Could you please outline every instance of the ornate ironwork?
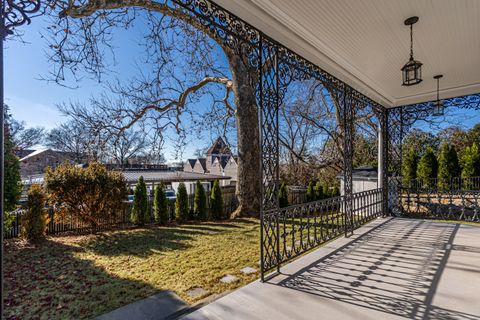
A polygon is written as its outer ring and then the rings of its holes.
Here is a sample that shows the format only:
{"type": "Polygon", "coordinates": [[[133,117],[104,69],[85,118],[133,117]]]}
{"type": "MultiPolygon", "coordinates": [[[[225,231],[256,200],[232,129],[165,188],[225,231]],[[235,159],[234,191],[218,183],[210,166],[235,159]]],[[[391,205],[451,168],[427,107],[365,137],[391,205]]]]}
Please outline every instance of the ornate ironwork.
{"type": "Polygon", "coordinates": [[[338,104],[341,108],[343,133],[344,175],[343,184],[345,200],[345,206],[344,204],[346,222],[345,225],[345,234],[346,236],[353,231],[353,179],[353,142],[355,121],[354,110],[354,100],[351,95],[351,91],[348,87],[344,86],[344,89],[341,93],[340,100],[338,104]]]}
{"type": "Polygon", "coordinates": [[[466,178],[455,177],[447,181],[439,181],[438,179],[418,180],[409,181],[402,186],[401,199],[400,204],[405,215],[426,218],[432,218],[452,220],[474,221],[479,223],[480,219],[480,177],[466,178]]]}
{"type": "Polygon", "coordinates": [[[388,197],[388,210],[391,215],[401,215],[401,210],[398,202],[399,200],[399,191],[401,184],[402,144],[404,133],[404,125],[403,108],[394,109],[388,109],[387,114],[387,141],[386,139],[387,149],[386,156],[388,180],[387,187],[388,197]]]}
{"type": "Polygon", "coordinates": [[[278,214],[279,202],[278,198],[279,182],[279,148],[278,125],[278,112],[280,104],[279,91],[279,76],[278,47],[261,36],[259,55],[259,82],[257,86],[259,112],[261,151],[262,189],[261,244],[261,258],[262,280],[264,275],[262,272],[276,266],[279,269],[279,254],[280,250],[279,233],[278,214]]]}
{"type": "Polygon", "coordinates": [[[22,25],[31,23],[31,17],[39,11],[41,7],[41,0],[4,0],[3,3],[2,19],[3,23],[3,32],[2,36],[12,33],[13,29],[22,25]]]}

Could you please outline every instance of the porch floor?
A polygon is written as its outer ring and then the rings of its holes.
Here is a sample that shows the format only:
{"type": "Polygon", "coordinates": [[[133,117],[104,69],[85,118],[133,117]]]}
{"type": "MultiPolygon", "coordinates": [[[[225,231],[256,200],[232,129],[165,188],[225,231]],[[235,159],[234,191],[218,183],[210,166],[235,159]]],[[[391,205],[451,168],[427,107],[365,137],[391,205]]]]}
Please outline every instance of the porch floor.
{"type": "Polygon", "coordinates": [[[289,264],[282,268],[282,273],[265,283],[257,281],[235,291],[183,317],[185,319],[341,319],[480,319],[480,227],[460,224],[394,218],[390,219],[378,219],[355,231],[354,236],[336,240],[289,264]]]}

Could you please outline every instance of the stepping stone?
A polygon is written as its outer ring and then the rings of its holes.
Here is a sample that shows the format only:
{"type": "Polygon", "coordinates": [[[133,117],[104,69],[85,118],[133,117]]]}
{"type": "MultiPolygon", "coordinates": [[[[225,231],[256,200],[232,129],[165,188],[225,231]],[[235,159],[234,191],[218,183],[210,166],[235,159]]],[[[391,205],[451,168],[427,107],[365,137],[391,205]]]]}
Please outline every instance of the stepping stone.
{"type": "Polygon", "coordinates": [[[194,299],[199,298],[208,294],[208,291],[200,287],[196,287],[191,289],[186,292],[189,297],[194,298],[194,299]]]}
{"type": "Polygon", "coordinates": [[[225,283],[232,283],[238,281],[238,277],[237,277],[233,275],[226,275],[220,279],[220,282],[225,283]]]}
{"type": "Polygon", "coordinates": [[[240,270],[242,273],[247,275],[252,274],[257,272],[257,270],[253,268],[249,267],[246,267],[240,270]]]}

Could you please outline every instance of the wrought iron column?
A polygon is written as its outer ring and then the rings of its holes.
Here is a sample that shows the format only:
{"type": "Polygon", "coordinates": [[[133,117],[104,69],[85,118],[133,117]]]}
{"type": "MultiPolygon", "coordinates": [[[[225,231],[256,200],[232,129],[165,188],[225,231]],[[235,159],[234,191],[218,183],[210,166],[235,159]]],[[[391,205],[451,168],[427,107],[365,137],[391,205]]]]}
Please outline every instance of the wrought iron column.
{"type": "Polygon", "coordinates": [[[388,125],[387,108],[382,107],[379,116],[378,148],[378,176],[379,186],[382,190],[382,215],[385,216],[387,215],[388,207],[388,129],[387,131],[388,125]]]}
{"type": "Polygon", "coordinates": [[[261,197],[262,201],[261,208],[261,277],[263,282],[265,279],[265,272],[275,266],[279,272],[281,257],[280,258],[279,204],[278,194],[279,186],[279,130],[278,115],[280,102],[279,93],[279,61],[278,57],[279,51],[278,45],[271,42],[266,39],[261,34],[259,49],[259,71],[258,96],[260,141],[261,149],[262,191],[261,197]]]}
{"type": "Polygon", "coordinates": [[[345,213],[344,211],[345,219],[344,223],[345,225],[345,236],[348,236],[353,233],[353,179],[352,175],[353,169],[353,146],[354,124],[354,114],[353,101],[350,87],[343,85],[342,100],[342,119],[344,132],[343,133],[344,163],[344,191],[345,213]]]}

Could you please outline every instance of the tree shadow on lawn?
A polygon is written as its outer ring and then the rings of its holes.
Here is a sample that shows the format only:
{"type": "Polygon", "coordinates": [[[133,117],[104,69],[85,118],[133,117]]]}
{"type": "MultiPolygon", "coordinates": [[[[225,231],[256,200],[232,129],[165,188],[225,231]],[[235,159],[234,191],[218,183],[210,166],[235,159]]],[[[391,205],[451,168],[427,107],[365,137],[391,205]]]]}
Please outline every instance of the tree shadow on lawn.
{"type": "Polygon", "coordinates": [[[82,247],[68,245],[57,241],[48,240],[36,245],[30,245],[20,240],[7,240],[5,244],[5,255],[4,259],[5,273],[5,319],[87,319],[156,293],[158,290],[144,282],[122,279],[112,274],[107,273],[104,269],[94,265],[93,261],[77,258],[76,253],[85,251],[82,247]]]}
{"type": "Polygon", "coordinates": [[[151,226],[143,228],[138,228],[120,231],[99,233],[94,238],[88,239],[81,245],[96,254],[107,256],[116,256],[127,255],[139,257],[146,257],[163,251],[180,250],[186,249],[192,246],[191,242],[199,237],[231,232],[228,230],[231,224],[207,223],[189,224],[164,227],[160,226],[151,226]]]}

